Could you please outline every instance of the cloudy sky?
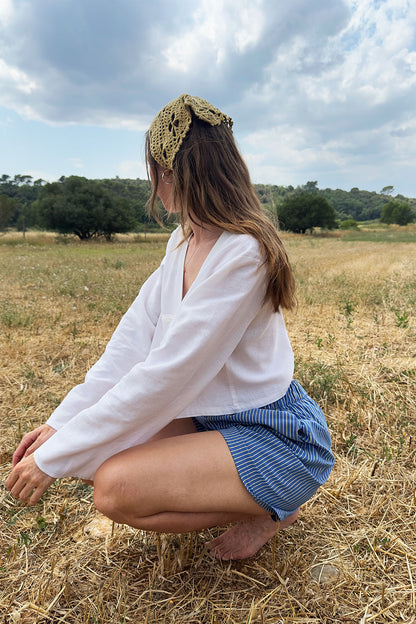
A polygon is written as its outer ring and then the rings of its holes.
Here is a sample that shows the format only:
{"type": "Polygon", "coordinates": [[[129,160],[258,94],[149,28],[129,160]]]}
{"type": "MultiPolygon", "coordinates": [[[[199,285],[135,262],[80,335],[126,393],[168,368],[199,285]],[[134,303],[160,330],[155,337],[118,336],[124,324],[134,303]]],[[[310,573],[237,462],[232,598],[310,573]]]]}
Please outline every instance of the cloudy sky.
{"type": "Polygon", "coordinates": [[[167,102],[185,92],[208,99],[234,119],[235,136],[248,163],[253,181],[294,186],[316,179],[320,188],[359,188],[378,191],[392,184],[396,192],[416,198],[416,0],[145,0],[0,0],[0,174],[27,174],[50,181],[71,173],[92,178],[116,177],[145,177],[143,154],[143,134],[158,110],[167,102]]]}

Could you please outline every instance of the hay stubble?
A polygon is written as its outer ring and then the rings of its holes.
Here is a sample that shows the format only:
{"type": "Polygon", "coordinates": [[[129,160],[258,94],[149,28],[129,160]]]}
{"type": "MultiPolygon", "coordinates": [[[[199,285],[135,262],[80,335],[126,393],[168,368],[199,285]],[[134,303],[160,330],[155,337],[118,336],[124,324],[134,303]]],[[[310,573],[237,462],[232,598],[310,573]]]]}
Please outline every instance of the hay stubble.
{"type": "MultiPolygon", "coordinates": [[[[415,464],[416,255],[412,244],[391,244],[286,236],[286,242],[299,284],[299,308],[285,317],[297,360],[296,376],[323,407],[329,420],[337,462],[330,480],[304,508],[297,524],[281,533],[252,560],[224,565],[209,558],[202,545],[216,530],[180,536],[155,535],[108,523],[94,510],[91,487],[68,479],[56,482],[35,509],[16,504],[2,487],[0,491],[0,613],[5,623],[66,622],[71,624],[119,622],[236,623],[413,622],[416,613],[415,464]]],[[[55,244],[53,238],[28,238],[24,244],[0,244],[1,420],[1,481],[9,471],[12,452],[21,434],[41,423],[99,356],[118,321],[142,282],[159,263],[164,245],[158,242],[133,243],[127,239],[111,245],[55,244]]]]}

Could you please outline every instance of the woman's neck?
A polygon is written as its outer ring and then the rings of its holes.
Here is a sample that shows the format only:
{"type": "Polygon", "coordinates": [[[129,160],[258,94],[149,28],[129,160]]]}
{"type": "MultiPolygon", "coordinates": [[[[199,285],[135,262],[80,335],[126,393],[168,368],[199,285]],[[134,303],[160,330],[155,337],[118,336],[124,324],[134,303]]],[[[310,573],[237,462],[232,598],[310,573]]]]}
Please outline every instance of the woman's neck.
{"type": "Polygon", "coordinates": [[[191,223],[192,236],[196,245],[203,243],[217,240],[223,231],[218,227],[208,224],[200,225],[195,223],[191,223]]]}

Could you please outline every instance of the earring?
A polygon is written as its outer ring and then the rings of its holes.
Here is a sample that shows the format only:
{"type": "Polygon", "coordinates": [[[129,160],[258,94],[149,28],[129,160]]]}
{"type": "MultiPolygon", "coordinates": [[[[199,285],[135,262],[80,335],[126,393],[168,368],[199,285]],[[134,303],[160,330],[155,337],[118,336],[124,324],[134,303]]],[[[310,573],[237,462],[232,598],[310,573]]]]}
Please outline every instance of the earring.
{"type": "Polygon", "coordinates": [[[165,180],[165,174],[170,170],[164,170],[161,175],[161,177],[162,181],[166,184],[172,184],[172,180],[170,181],[165,180]]]}

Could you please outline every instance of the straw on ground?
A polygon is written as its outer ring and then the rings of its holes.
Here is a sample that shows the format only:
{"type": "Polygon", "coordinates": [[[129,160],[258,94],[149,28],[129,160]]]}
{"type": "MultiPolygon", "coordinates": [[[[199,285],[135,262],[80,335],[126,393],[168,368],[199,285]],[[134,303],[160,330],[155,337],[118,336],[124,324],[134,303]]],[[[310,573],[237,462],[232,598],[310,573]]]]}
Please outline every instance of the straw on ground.
{"type": "MultiPolygon", "coordinates": [[[[279,535],[252,560],[224,565],[206,555],[203,544],[217,530],[178,536],[148,534],[108,522],[93,509],[91,487],[74,480],[57,481],[35,509],[17,504],[2,487],[0,521],[0,611],[5,623],[174,623],[355,623],[414,622],[416,609],[415,452],[416,389],[416,256],[413,243],[390,243],[285,235],[285,241],[297,275],[299,310],[285,317],[297,360],[296,376],[327,412],[337,463],[330,480],[304,508],[297,524],[279,535]]],[[[26,241],[4,237],[0,240],[1,422],[1,481],[9,471],[12,452],[21,434],[44,421],[56,405],[99,356],[120,317],[134,297],[144,279],[156,268],[163,254],[164,242],[148,240],[139,242],[127,237],[114,244],[57,243],[52,235],[27,235],[26,241]]]]}

